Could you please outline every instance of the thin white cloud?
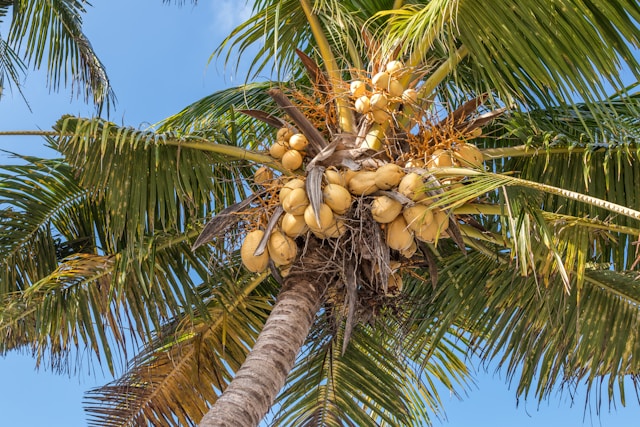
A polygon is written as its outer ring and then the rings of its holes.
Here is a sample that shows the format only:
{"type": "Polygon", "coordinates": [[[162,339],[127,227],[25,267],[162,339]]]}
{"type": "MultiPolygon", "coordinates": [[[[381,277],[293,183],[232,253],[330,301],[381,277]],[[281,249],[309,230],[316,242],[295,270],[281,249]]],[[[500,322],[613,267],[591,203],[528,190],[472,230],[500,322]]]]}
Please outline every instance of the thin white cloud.
{"type": "Polygon", "coordinates": [[[233,0],[215,0],[210,3],[213,16],[212,22],[210,28],[215,36],[226,36],[237,26],[251,17],[254,2],[251,0],[244,2],[233,0]]]}

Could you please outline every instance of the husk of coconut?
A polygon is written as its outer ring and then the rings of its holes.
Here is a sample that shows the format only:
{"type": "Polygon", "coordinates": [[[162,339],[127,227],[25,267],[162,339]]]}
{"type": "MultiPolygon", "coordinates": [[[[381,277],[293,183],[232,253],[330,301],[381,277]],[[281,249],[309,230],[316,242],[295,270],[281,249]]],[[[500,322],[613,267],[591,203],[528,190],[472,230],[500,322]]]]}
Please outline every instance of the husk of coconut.
{"type": "Polygon", "coordinates": [[[397,79],[393,78],[391,78],[389,82],[389,85],[388,90],[390,95],[397,98],[402,97],[404,91],[404,87],[403,86],[397,79]]]}
{"type": "Polygon", "coordinates": [[[384,123],[390,120],[391,118],[391,114],[388,110],[384,109],[372,109],[370,113],[371,118],[375,123],[380,124],[384,123]]]}
{"type": "Polygon", "coordinates": [[[402,204],[396,200],[384,195],[382,196],[374,197],[371,207],[371,213],[375,221],[382,224],[391,222],[402,212],[402,204]]]}
{"type": "Polygon", "coordinates": [[[362,143],[361,148],[369,148],[377,151],[381,149],[385,138],[384,135],[384,131],[380,125],[381,124],[376,123],[369,129],[365,137],[365,141],[362,143]]]}
{"type": "Polygon", "coordinates": [[[300,133],[299,133],[292,135],[290,139],[289,140],[289,144],[291,148],[299,151],[303,150],[307,147],[308,143],[308,141],[305,135],[300,133]]]}
{"type": "Polygon", "coordinates": [[[415,240],[413,240],[411,245],[407,248],[404,250],[400,250],[400,254],[406,258],[409,259],[413,257],[417,251],[417,244],[415,240]]]}
{"type": "Polygon", "coordinates": [[[388,72],[383,71],[376,74],[372,77],[372,83],[375,89],[382,90],[387,90],[389,83],[390,76],[388,72]]]}
{"type": "Polygon", "coordinates": [[[298,237],[306,232],[308,228],[304,219],[304,215],[293,215],[289,213],[285,213],[282,217],[281,222],[281,228],[284,233],[288,236],[294,238],[298,237]]]}
{"type": "Polygon", "coordinates": [[[305,188],[305,183],[302,179],[298,178],[294,178],[285,183],[279,192],[279,200],[281,205],[288,194],[295,188],[305,188]]]}
{"type": "Polygon", "coordinates": [[[343,215],[349,210],[352,202],[352,196],[346,188],[337,184],[327,184],[323,190],[323,197],[324,201],[336,214],[343,215]]]}
{"type": "Polygon", "coordinates": [[[442,149],[436,149],[432,154],[430,159],[427,163],[427,168],[430,169],[444,167],[450,167],[454,165],[453,157],[450,151],[442,149]]]}
{"type": "Polygon", "coordinates": [[[333,167],[324,170],[324,177],[327,184],[336,184],[341,186],[346,187],[345,179],[342,173],[333,167]]]}
{"type": "Polygon", "coordinates": [[[289,213],[293,215],[303,215],[306,209],[310,202],[304,188],[294,188],[284,199],[282,202],[282,206],[285,212],[289,213]]]}
{"type": "Polygon", "coordinates": [[[277,131],[277,135],[276,137],[278,141],[288,141],[291,136],[293,135],[293,131],[290,128],[286,127],[282,127],[277,131]]]}
{"type": "Polygon", "coordinates": [[[424,183],[422,177],[415,172],[411,172],[403,177],[398,185],[398,192],[403,195],[414,201],[420,201],[426,199],[426,194],[424,191],[424,183]]]}
{"type": "Polygon", "coordinates": [[[369,97],[365,96],[360,96],[362,97],[357,98],[354,104],[356,112],[361,113],[359,114],[364,114],[368,113],[371,109],[371,106],[369,97]]]}
{"type": "Polygon", "coordinates": [[[350,92],[352,96],[357,98],[362,96],[366,94],[367,88],[366,90],[366,85],[363,81],[356,80],[350,83],[350,92]]]}
{"type": "Polygon", "coordinates": [[[269,256],[274,262],[277,265],[287,265],[293,262],[297,254],[297,247],[294,240],[281,231],[276,229],[271,235],[267,245],[269,256]]]}
{"type": "Polygon", "coordinates": [[[405,250],[410,247],[413,241],[413,231],[408,228],[408,224],[402,215],[398,215],[392,222],[387,225],[386,230],[386,241],[389,248],[401,251],[405,250]]]}
{"type": "Polygon", "coordinates": [[[323,239],[330,238],[337,238],[342,236],[346,232],[347,228],[344,220],[336,219],[325,231],[321,233],[323,239]]]}
{"type": "Polygon", "coordinates": [[[269,153],[273,158],[278,159],[282,159],[283,156],[289,148],[287,144],[283,141],[276,141],[269,149],[269,153]]]}
{"type": "Polygon", "coordinates": [[[387,296],[396,296],[402,292],[403,286],[403,282],[401,272],[397,272],[390,275],[389,276],[387,288],[387,296]]]}
{"type": "Polygon", "coordinates": [[[303,162],[303,157],[300,151],[292,149],[286,151],[283,155],[281,161],[284,168],[288,170],[295,170],[301,167],[303,162]]]}
{"type": "Polygon", "coordinates": [[[269,259],[269,253],[267,249],[260,255],[256,256],[254,253],[264,235],[264,231],[260,230],[255,230],[248,233],[245,237],[241,247],[241,259],[244,266],[251,272],[258,273],[265,271],[268,265],[269,259]]]}
{"type": "Polygon", "coordinates": [[[464,167],[481,167],[483,162],[483,155],[481,151],[473,144],[469,143],[461,143],[454,152],[454,156],[460,165],[464,167]]]}
{"type": "Polygon", "coordinates": [[[353,194],[353,195],[362,196],[370,195],[379,190],[375,183],[375,171],[358,171],[350,178],[348,182],[348,186],[349,192],[353,194]]]}
{"type": "Polygon", "coordinates": [[[259,185],[263,186],[271,182],[274,178],[273,171],[269,168],[265,166],[261,166],[255,171],[254,176],[254,182],[259,185]]]}
{"type": "Polygon", "coordinates": [[[386,72],[390,74],[391,75],[396,76],[400,74],[403,70],[404,69],[404,65],[401,61],[397,60],[392,60],[386,64],[386,72]]]}
{"type": "Polygon", "coordinates": [[[397,186],[403,178],[405,174],[401,167],[393,163],[389,163],[382,166],[375,171],[375,183],[378,188],[382,190],[388,190],[393,188],[397,186]]]}
{"type": "Polygon", "coordinates": [[[416,90],[411,88],[403,91],[402,96],[402,102],[411,106],[417,105],[418,101],[418,94],[416,90]]]}
{"type": "Polygon", "coordinates": [[[381,93],[376,93],[371,96],[370,101],[370,105],[371,109],[375,112],[375,110],[386,110],[388,105],[388,98],[385,94],[381,93]]]}
{"type": "Polygon", "coordinates": [[[434,221],[433,213],[431,211],[426,205],[419,204],[403,209],[403,216],[407,223],[409,228],[413,231],[416,238],[417,239],[428,242],[432,242],[436,237],[438,228],[434,221]]]}
{"type": "Polygon", "coordinates": [[[335,221],[335,217],[333,212],[331,208],[325,203],[320,203],[318,211],[318,218],[317,218],[311,205],[307,206],[304,212],[304,218],[305,222],[309,228],[313,231],[318,232],[325,232],[335,221]]]}

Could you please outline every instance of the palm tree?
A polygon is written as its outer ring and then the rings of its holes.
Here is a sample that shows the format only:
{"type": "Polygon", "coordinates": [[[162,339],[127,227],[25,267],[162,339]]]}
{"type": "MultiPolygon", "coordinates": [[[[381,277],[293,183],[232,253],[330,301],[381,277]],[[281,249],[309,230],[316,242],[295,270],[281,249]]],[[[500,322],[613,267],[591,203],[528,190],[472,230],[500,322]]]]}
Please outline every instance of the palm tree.
{"type": "Polygon", "coordinates": [[[9,87],[15,86],[21,94],[21,80],[29,65],[39,69],[45,65],[51,89],[57,90],[62,86],[70,85],[77,95],[82,95],[85,101],[90,101],[99,107],[113,103],[114,97],[105,69],[82,30],[82,17],[89,3],[85,0],[0,0],[0,24],[8,20],[8,33],[4,39],[0,33],[0,97],[6,80],[9,87]]]}
{"type": "Polygon", "coordinates": [[[280,391],[274,425],[422,425],[441,408],[434,382],[441,381],[454,392],[467,381],[466,354],[497,361],[518,384],[517,395],[544,399],[559,386],[585,382],[591,392],[606,390],[608,400],[625,402],[623,379],[639,374],[638,306],[640,295],[635,241],[640,234],[637,93],[619,77],[621,60],[636,77],[640,68],[628,46],[638,44],[640,8],[631,1],[520,2],[517,9],[509,2],[389,2],[273,0],[256,2],[256,15],[234,32],[217,53],[265,40],[251,72],[258,74],[276,57],[276,69],[287,81],[252,84],[216,93],[187,107],[152,130],[138,131],[98,119],[62,118],[47,137],[63,160],[26,159],[27,165],[6,167],[1,186],[0,252],[5,260],[0,279],[2,352],[25,347],[62,370],[74,348],[88,348],[114,372],[116,357],[131,350],[130,339],[143,343],[121,378],[88,394],[87,408],[96,425],[189,425],[239,425],[258,425],[280,391]],[[311,230],[289,240],[282,236],[280,189],[298,177],[303,177],[311,230]],[[329,183],[348,185],[352,201],[322,229],[319,218],[330,198],[329,183]],[[302,169],[279,159],[278,144],[293,152],[292,132],[304,135],[308,144],[302,169]],[[388,223],[375,208],[385,197],[402,212],[388,223]],[[411,175],[417,185],[376,180],[383,168],[403,178],[411,175]],[[246,236],[254,231],[277,235],[294,258],[268,237],[251,243],[246,236]],[[408,234],[404,245],[394,239],[408,234]]]}

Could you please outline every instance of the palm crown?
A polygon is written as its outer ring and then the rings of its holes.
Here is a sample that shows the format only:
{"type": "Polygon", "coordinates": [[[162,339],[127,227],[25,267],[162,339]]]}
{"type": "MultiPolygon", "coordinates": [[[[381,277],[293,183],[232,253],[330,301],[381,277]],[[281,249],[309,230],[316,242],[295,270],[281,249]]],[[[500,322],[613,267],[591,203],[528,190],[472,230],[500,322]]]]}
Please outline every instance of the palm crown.
{"type": "MultiPolygon", "coordinates": [[[[497,358],[510,376],[519,375],[517,394],[544,398],[559,384],[585,380],[590,387],[606,377],[608,398],[624,400],[623,377],[638,374],[638,260],[633,244],[640,232],[636,95],[619,78],[620,59],[636,74],[639,68],[628,45],[638,43],[638,5],[621,1],[523,3],[516,9],[508,1],[480,2],[320,2],[256,1],[256,15],[233,32],[217,53],[266,39],[251,69],[257,75],[272,60],[287,81],[256,83],[216,93],[187,107],[152,130],[138,131],[98,119],[61,118],[48,140],[64,160],[25,159],[28,165],[6,167],[0,192],[4,210],[0,246],[6,267],[0,278],[2,351],[27,347],[59,368],[74,347],[87,345],[114,372],[116,356],[127,352],[130,335],[144,344],[120,379],[88,394],[87,406],[96,425],[185,424],[199,422],[211,403],[218,418],[227,410],[219,393],[227,389],[250,349],[262,349],[258,335],[293,297],[307,310],[284,317],[306,341],[281,395],[273,423],[284,425],[421,425],[441,406],[434,381],[456,390],[468,376],[463,355],[476,351],[486,360],[497,358]],[[281,191],[297,185],[302,202],[292,203],[281,191]],[[618,92],[607,98],[604,81],[618,92]],[[202,219],[214,216],[202,230],[202,219]]],[[[290,346],[292,364],[301,343],[290,346]]],[[[201,425],[216,425],[210,413],[201,425]]]]}

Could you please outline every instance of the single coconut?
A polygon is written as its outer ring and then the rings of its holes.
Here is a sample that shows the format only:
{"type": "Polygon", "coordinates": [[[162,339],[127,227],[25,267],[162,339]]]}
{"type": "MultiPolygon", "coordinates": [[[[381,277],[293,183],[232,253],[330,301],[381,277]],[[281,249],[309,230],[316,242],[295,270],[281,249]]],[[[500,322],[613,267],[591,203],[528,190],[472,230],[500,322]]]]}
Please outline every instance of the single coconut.
{"type": "Polygon", "coordinates": [[[244,266],[251,272],[258,273],[266,270],[269,260],[269,253],[267,249],[259,256],[254,255],[256,249],[264,236],[264,231],[260,230],[255,230],[250,232],[246,235],[241,247],[241,258],[244,266]]]}
{"type": "Polygon", "coordinates": [[[348,185],[350,181],[350,180],[359,172],[351,169],[348,169],[348,168],[343,172],[343,176],[345,184],[346,185],[348,189],[348,185]]]}
{"type": "Polygon", "coordinates": [[[396,79],[392,78],[389,82],[389,86],[388,90],[390,95],[397,98],[402,97],[402,96],[404,92],[404,88],[402,84],[396,79]]]}
{"type": "Polygon", "coordinates": [[[269,151],[270,155],[276,159],[281,159],[285,153],[288,149],[287,143],[283,141],[276,141],[269,149],[269,151]]]}
{"type": "Polygon", "coordinates": [[[325,179],[328,184],[336,184],[344,187],[346,185],[344,177],[342,173],[333,167],[324,170],[324,175],[325,179]]]}
{"type": "Polygon", "coordinates": [[[403,210],[403,216],[409,227],[414,233],[417,239],[427,242],[432,242],[436,236],[437,230],[437,226],[434,222],[433,214],[426,205],[417,204],[403,210]]]}
{"type": "Polygon", "coordinates": [[[408,160],[405,164],[405,168],[422,168],[425,166],[425,162],[421,159],[417,158],[416,159],[412,159],[408,160]]]}
{"type": "Polygon", "coordinates": [[[396,75],[400,73],[404,68],[404,64],[401,61],[397,60],[393,60],[386,64],[386,72],[390,74],[391,75],[396,75]]]}
{"type": "MultiPolygon", "coordinates": [[[[381,150],[384,139],[384,131],[379,124],[374,124],[368,131],[362,144],[361,143],[361,148],[368,148],[376,151],[381,150]]],[[[387,115],[386,111],[380,110],[376,110],[372,114],[381,113],[387,115]]]]}
{"type": "Polygon", "coordinates": [[[282,202],[283,209],[288,213],[295,215],[303,215],[306,209],[309,204],[309,200],[305,191],[304,188],[295,188],[286,196],[282,202]]]}
{"type": "Polygon", "coordinates": [[[304,219],[304,215],[293,215],[289,213],[285,213],[282,217],[281,222],[281,228],[284,233],[288,236],[294,238],[299,236],[305,233],[308,228],[304,219]]]}
{"type": "Polygon", "coordinates": [[[297,254],[297,247],[295,241],[279,230],[275,230],[271,235],[267,244],[269,255],[276,265],[287,265],[293,262],[297,254]]]}
{"type": "Polygon", "coordinates": [[[381,93],[377,93],[373,95],[372,95],[370,99],[370,105],[372,110],[383,110],[387,108],[388,104],[388,98],[385,94],[381,93]]]}
{"type": "Polygon", "coordinates": [[[352,176],[348,183],[348,188],[351,193],[358,196],[366,196],[378,191],[378,187],[375,184],[375,171],[359,171],[352,176]]]}
{"type": "Polygon", "coordinates": [[[288,170],[295,170],[301,167],[303,162],[303,158],[300,152],[296,150],[289,150],[284,153],[281,161],[284,168],[288,170]]]}
{"type": "Polygon", "coordinates": [[[372,83],[375,88],[379,90],[387,90],[388,88],[390,76],[389,73],[383,71],[376,74],[372,77],[372,83]]]}
{"type": "Polygon", "coordinates": [[[263,186],[273,180],[273,171],[269,168],[265,166],[262,166],[256,170],[254,174],[254,182],[259,185],[263,186]]]}
{"type": "Polygon", "coordinates": [[[285,199],[293,189],[298,188],[305,188],[305,183],[302,179],[298,178],[294,178],[285,183],[283,187],[279,190],[279,200],[281,205],[285,199]]]}
{"type": "Polygon", "coordinates": [[[281,127],[277,132],[277,140],[282,141],[288,141],[291,136],[293,135],[293,131],[290,128],[286,127],[281,127]]]}
{"type": "Polygon", "coordinates": [[[340,219],[336,219],[323,233],[327,238],[337,238],[342,236],[346,232],[347,228],[344,220],[340,219]]]}
{"type": "Polygon", "coordinates": [[[424,192],[424,183],[421,176],[414,172],[411,172],[403,177],[398,186],[398,192],[402,194],[412,200],[417,201],[423,200],[426,198],[426,194],[424,192]]]}
{"type": "Polygon", "coordinates": [[[374,220],[379,223],[390,223],[399,215],[402,210],[402,204],[396,200],[384,195],[383,196],[379,196],[374,199],[371,206],[371,212],[374,220]]]}
{"type": "Polygon", "coordinates": [[[410,247],[413,241],[413,232],[408,227],[406,221],[402,215],[398,215],[391,223],[389,223],[386,229],[386,241],[389,248],[401,251],[405,250],[410,247]]]}
{"type": "Polygon", "coordinates": [[[389,163],[382,166],[375,171],[375,183],[377,187],[383,190],[388,190],[397,186],[403,178],[405,174],[401,167],[393,163],[389,163]]]}
{"type": "Polygon", "coordinates": [[[325,203],[321,203],[318,210],[318,219],[315,215],[313,209],[311,205],[307,206],[304,212],[304,218],[305,222],[309,228],[313,231],[318,232],[323,232],[327,230],[335,221],[335,217],[333,212],[329,206],[325,203]]]}
{"type": "Polygon", "coordinates": [[[380,124],[390,121],[391,115],[387,110],[381,109],[374,109],[369,113],[371,114],[371,118],[375,123],[380,124]]]}
{"type": "Polygon", "coordinates": [[[463,143],[454,151],[454,155],[457,160],[461,166],[466,167],[470,166],[473,167],[481,167],[483,160],[483,155],[479,149],[475,145],[468,143],[463,143]]]}
{"type": "Polygon", "coordinates": [[[433,221],[439,233],[443,233],[445,231],[449,228],[449,215],[444,211],[440,209],[435,209],[432,211],[433,215],[433,221]]]}
{"type": "Polygon", "coordinates": [[[400,250],[400,254],[406,258],[409,259],[417,252],[417,244],[415,240],[414,240],[410,246],[404,250],[400,250]]]}
{"type": "Polygon", "coordinates": [[[365,114],[369,112],[371,108],[370,100],[369,97],[365,96],[360,96],[362,97],[357,98],[354,105],[355,105],[355,109],[357,112],[361,114],[365,114]]]}
{"type": "Polygon", "coordinates": [[[402,94],[402,101],[407,104],[412,105],[416,105],[418,102],[418,93],[415,89],[409,88],[411,89],[406,89],[402,94]]]}
{"type": "Polygon", "coordinates": [[[451,152],[448,150],[440,149],[436,149],[432,154],[430,159],[427,164],[427,168],[431,169],[443,167],[450,167],[454,165],[453,158],[451,152]]]}
{"type": "Polygon", "coordinates": [[[357,80],[350,83],[350,91],[352,95],[353,96],[358,98],[366,94],[366,84],[361,81],[357,80]]]}
{"type": "Polygon", "coordinates": [[[336,184],[329,184],[324,187],[323,192],[324,203],[328,205],[335,213],[341,215],[346,213],[350,208],[352,201],[352,197],[348,190],[343,186],[336,184]]]}
{"type": "Polygon", "coordinates": [[[299,133],[292,135],[291,138],[290,137],[289,142],[290,147],[296,150],[301,151],[299,150],[304,150],[308,144],[308,141],[305,135],[300,133],[299,133]]]}

